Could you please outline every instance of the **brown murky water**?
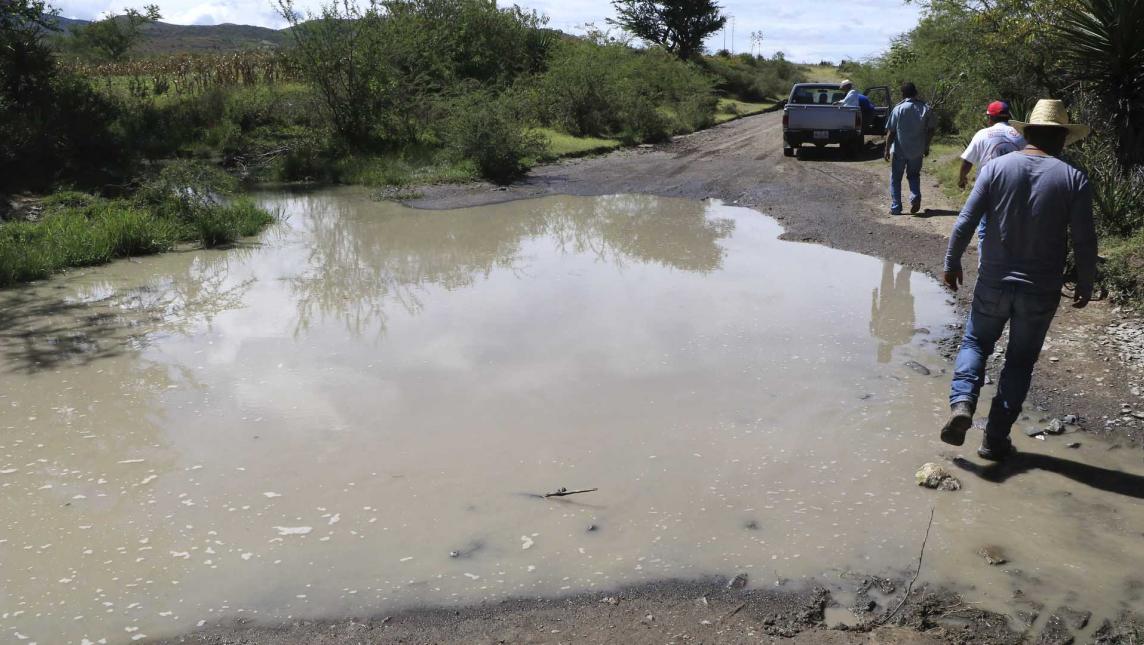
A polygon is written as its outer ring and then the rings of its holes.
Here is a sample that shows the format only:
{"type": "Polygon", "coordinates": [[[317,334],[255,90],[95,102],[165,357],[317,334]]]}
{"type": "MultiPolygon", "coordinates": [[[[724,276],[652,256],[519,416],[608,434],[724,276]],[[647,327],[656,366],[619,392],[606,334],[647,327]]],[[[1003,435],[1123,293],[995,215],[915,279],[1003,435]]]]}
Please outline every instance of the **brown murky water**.
{"type": "Polygon", "coordinates": [[[901,267],[855,254],[776,240],[780,226],[757,212],[725,205],[639,196],[561,197],[460,211],[422,213],[340,190],[263,197],[289,217],[252,246],[228,251],[179,253],[110,265],[0,295],[0,582],[0,641],[117,642],[167,635],[236,614],[267,621],[290,617],[379,613],[401,607],[566,593],[654,579],[749,572],[752,585],[855,571],[898,574],[912,569],[932,505],[937,511],[922,579],[954,584],[981,606],[1014,612],[1013,591],[1107,615],[1141,604],[1144,515],[1140,455],[1083,440],[1081,450],[1019,436],[1019,447],[1040,455],[1002,484],[963,473],[964,490],[939,494],[915,486],[912,473],[924,462],[941,460],[935,429],[944,415],[947,381],[931,342],[955,318],[937,283],[901,267]],[[985,544],[1002,546],[1011,563],[991,567],[976,553],[985,544]],[[535,496],[561,487],[600,489],[560,501],[535,496]],[[903,365],[912,359],[935,371],[927,377],[903,365]]]}

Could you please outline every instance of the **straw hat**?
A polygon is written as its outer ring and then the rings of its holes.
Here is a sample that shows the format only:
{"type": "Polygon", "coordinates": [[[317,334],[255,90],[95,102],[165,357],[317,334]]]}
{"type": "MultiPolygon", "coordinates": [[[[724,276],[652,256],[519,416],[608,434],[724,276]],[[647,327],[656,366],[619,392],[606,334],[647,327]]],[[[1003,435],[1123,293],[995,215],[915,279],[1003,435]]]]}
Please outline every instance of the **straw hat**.
{"type": "Polygon", "coordinates": [[[1089,126],[1080,124],[1071,124],[1065,107],[1062,101],[1051,99],[1039,99],[1026,122],[1010,121],[1009,124],[1023,134],[1027,126],[1044,126],[1065,128],[1069,131],[1064,145],[1072,144],[1082,139],[1089,134],[1090,130],[1089,126]]]}
{"type": "Polygon", "coordinates": [[[852,86],[854,84],[848,79],[841,81],[839,85],[840,88],[848,86],[852,86]]]}

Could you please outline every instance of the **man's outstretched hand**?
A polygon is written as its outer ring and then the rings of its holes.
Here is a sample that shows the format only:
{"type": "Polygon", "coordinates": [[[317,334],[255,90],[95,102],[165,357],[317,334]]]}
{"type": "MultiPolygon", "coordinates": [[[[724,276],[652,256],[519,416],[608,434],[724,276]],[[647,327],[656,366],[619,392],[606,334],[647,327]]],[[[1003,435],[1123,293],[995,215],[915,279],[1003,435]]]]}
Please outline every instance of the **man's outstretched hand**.
{"type": "Polygon", "coordinates": [[[942,282],[952,290],[956,292],[961,284],[963,283],[963,273],[960,269],[953,271],[946,271],[942,273],[942,282]]]}
{"type": "Polygon", "coordinates": [[[1090,301],[1092,297],[1092,288],[1082,289],[1078,288],[1074,293],[1073,299],[1074,301],[1072,306],[1075,308],[1080,309],[1084,308],[1090,301]]]}

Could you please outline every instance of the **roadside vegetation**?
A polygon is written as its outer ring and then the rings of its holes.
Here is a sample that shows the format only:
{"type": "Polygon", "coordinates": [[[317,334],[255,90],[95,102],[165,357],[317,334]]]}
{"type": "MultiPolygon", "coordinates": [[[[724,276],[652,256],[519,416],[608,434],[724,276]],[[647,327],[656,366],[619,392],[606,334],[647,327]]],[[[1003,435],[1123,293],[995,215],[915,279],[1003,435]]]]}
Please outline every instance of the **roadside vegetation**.
{"type": "MultiPolygon", "coordinates": [[[[11,57],[10,88],[42,87],[37,92],[11,91],[0,109],[13,115],[9,137],[0,144],[0,194],[50,190],[60,185],[99,189],[128,184],[163,159],[193,158],[220,165],[240,177],[255,181],[306,181],[393,185],[486,179],[503,184],[522,175],[532,164],[566,154],[584,154],[622,145],[656,142],[767,108],[801,77],[802,69],[781,58],[701,54],[694,41],[722,23],[711,19],[684,42],[638,47],[625,20],[576,38],[547,28],[544,16],[515,7],[502,9],[482,0],[386,0],[374,4],[330,3],[314,14],[303,15],[287,0],[277,7],[291,25],[285,47],[209,55],[133,56],[132,49],[161,15],[155,5],[65,31],[55,30],[50,8],[38,0],[18,0],[23,14],[3,24],[5,39],[19,40],[37,62],[32,68],[11,57]]],[[[702,10],[709,20],[714,4],[702,10]]]]}
{"type": "MultiPolygon", "coordinates": [[[[1102,236],[1101,253],[1107,260],[1102,267],[1104,282],[1114,298],[1139,305],[1144,301],[1144,3],[1137,0],[1001,0],[986,3],[973,0],[920,0],[924,15],[917,27],[894,41],[884,55],[866,63],[843,62],[838,71],[863,86],[914,81],[938,112],[945,142],[950,146],[944,161],[930,163],[950,194],[957,195],[954,149],[963,147],[975,131],[984,126],[984,105],[999,98],[1010,102],[1016,120],[1024,118],[1039,98],[1061,98],[1069,104],[1072,120],[1093,126],[1092,136],[1067,150],[1068,160],[1087,172],[1093,184],[1098,228],[1102,236]]],[[[941,147],[933,157],[941,159],[941,147]]]]}
{"type": "Polygon", "coordinates": [[[481,0],[382,0],[375,3],[331,2],[314,14],[302,15],[286,0],[277,9],[290,23],[279,47],[206,54],[140,55],[146,33],[166,33],[158,5],[132,10],[84,25],[59,20],[45,0],[12,0],[0,17],[0,285],[41,278],[59,270],[194,243],[214,247],[257,232],[273,218],[247,201],[228,196],[236,187],[220,181],[220,175],[243,181],[350,183],[389,187],[486,179],[500,184],[515,180],[537,162],[663,140],[767,108],[800,74],[800,68],[779,58],[703,54],[698,42],[723,23],[714,2],[683,2],[703,16],[675,41],[658,43],[640,28],[679,17],[663,9],[672,2],[649,4],[661,14],[648,16],[644,1],[617,3],[635,11],[641,25],[622,19],[576,38],[548,28],[542,15],[481,0]],[[6,208],[15,196],[53,195],[31,210],[6,208]],[[633,40],[637,32],[649,36],[642,47],[633,40]]]}
{"type": "Polygon", "coordinates": [[[81,192],[59,191],[41,200],[32,216],[0,225],[0,287],[44,278],[67,268],[101,264],[119,258],[152,254],[170,250],[181,244],[217,247],[257,233],[276,218],[246,197],[232,197],[236,185],[232,177],[217,168],[180,160],[169,165],[131,198],[108,199],[81,192]]]}

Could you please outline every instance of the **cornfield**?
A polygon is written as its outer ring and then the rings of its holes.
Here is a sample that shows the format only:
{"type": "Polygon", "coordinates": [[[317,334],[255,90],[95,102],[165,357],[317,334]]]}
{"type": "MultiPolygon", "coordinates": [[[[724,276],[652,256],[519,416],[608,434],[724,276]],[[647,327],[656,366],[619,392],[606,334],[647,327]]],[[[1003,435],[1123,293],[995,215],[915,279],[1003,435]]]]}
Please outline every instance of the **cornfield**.
{"type": "Polygon", "coordinates": [[[219,54],[195,55],[186,54],[99,64],[70,63],[71,70],[87,79],[105,79],[110,86],[114,79],[128,79],[130,93],[160,95],[170,92],[181,95],[199,93],[216,88],[280,83],[301,79],[301,72],[290,58],[278,52],[262,51],[248,51],[219,54]]]}

